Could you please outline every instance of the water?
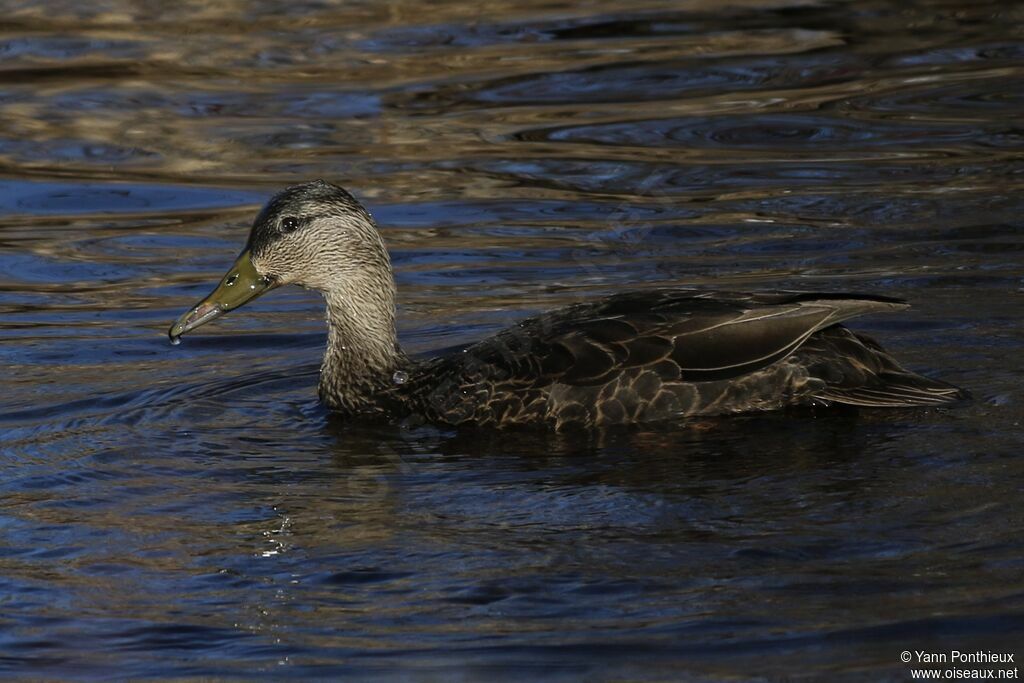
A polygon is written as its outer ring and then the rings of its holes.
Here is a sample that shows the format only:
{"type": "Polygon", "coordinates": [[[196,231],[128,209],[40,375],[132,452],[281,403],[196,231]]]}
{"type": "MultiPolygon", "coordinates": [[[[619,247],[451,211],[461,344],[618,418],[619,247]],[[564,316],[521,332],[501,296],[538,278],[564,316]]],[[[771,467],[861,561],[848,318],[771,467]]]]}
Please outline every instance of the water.
{"type": "Polygon", "coordinates": [[[532,2],[177,3],[0,2],[0,349],[5,381],[0,407],[0,675],[49,678],[149,677],[352,677],[358,679],[749,679],[910,680],[901,650],[1024,652],[1024,547],[1020,317],[1024,295],[1024,61],[1020,7],[1008,2],[884,2],[594,3],[532,2]],[[315,401],[316,373],[324,341],[321,304],[312,292],[281,289],[170,346],[166,327],[216,284],[237,253],[259,204],[286,184],[319,177],[345,184],[373,210],[395,255],[403,343],[417,354],[474,340],[540,310],[630,288],[677,284],[742,289],[860,290],[911,299],[910,313],[859,320],[855,328],[877,335],[911,367],[970,388],[974,402],[949,410],[768,415],[570,438],[541,433],[462,433],[338,424],[315,401]]]}

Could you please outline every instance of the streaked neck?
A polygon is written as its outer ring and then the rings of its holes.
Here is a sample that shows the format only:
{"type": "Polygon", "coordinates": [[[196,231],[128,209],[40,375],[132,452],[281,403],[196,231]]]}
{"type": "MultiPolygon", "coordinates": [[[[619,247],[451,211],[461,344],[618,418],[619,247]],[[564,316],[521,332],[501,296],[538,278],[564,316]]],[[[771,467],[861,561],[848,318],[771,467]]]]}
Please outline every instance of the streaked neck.
{"type": "Polygon", "coordinates": [[[327,349],[321,369],[320,382],[320,398],[333,409],[345,412],[362,412],[372,407],[376,394],[393,382],[394,373],[408,362],[398,343],[395,328],[394,285],[381,288],[365,288],[362,292],[342,289],[326,293],[328,334],[327,349]]]}

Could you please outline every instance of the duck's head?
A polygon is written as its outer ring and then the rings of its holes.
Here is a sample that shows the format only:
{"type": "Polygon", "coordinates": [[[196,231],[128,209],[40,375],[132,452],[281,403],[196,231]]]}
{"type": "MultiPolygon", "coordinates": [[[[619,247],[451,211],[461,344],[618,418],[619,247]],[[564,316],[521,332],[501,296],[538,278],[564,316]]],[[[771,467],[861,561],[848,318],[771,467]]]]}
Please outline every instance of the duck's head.
{"type": "Polygon", "coordinates": [[[169,330],[171,341],[281,285],[295,284],[319,291],[338,301],[351,301],[354,305],[393,308],[394,286],[388,253],[372,219],[363,207],[346,190],[327,182],[319,180],[289,187],[272,198],[255,219],[246,246],[213,292],[176,320],[169,330]]]}

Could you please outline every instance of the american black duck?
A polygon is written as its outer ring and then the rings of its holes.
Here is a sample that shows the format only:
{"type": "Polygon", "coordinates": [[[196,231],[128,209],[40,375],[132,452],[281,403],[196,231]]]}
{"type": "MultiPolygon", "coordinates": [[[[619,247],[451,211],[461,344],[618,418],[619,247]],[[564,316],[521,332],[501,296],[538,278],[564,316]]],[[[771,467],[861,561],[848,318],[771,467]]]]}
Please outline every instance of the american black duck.
{"type": "Polygon", "coordinates": [[[325,296],[328,340],[319,381],[319,396],[330,409],[344,415],[399,419],[412,416],[447,425],[492,425],[547,424],[557,428],[681,420],[689,416],[772,410],[794,405],[846,405],[883,408],[942,405],[964,397],[962,389],[906,370],[874,341],[839,324],[860,315],[905,309],[903,301],[879,296],[782,292],[742,293],[665,289],[624,293],[542,314],[453,354],[422,361],[409,359],[398,344],[395,328],[395,285],[388,252],[371,216],[346,190],[321,180],[292,186],[275,196],[257,216],[244,250],[214,291],[176,321],[169,330],[171,341],[282,284],[298,284],[321,292],[325,296]]]}

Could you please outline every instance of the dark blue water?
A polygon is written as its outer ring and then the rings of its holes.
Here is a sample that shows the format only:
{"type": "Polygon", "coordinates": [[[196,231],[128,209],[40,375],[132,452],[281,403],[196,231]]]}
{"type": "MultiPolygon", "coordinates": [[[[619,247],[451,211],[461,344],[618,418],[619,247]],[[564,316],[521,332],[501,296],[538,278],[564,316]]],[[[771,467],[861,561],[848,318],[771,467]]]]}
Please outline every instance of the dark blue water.
{"type": "Polygon", "coordinates": [[[1003,2],[516,3],[206,3],[0,3],[0,675],[26,678],[197,677],[443,680],[911,680],[902,650],[1014,652],[1024,658],[1024,436],[1020,384],[1024,346],[1024,48],[1021,7],[1003,2]],[[312,292],[279,290],[171,347],[164,334],[170,322],[211,288],[237,253],[259,204],[284,185],[321,176],[347,186],[372,209],[393,252],[400,292],[400,334],[410,351],[426,352],[479,338],[534,312],[604,294],[656,285],[862,291],[910,299],[912,311],[857,321],[914,369],[968,387],[975,400],[953,409],[768,415],[578,436],[363,427],[333,421],[316,401],[315,384],[324,341],[321,304],[312,292]]]}

